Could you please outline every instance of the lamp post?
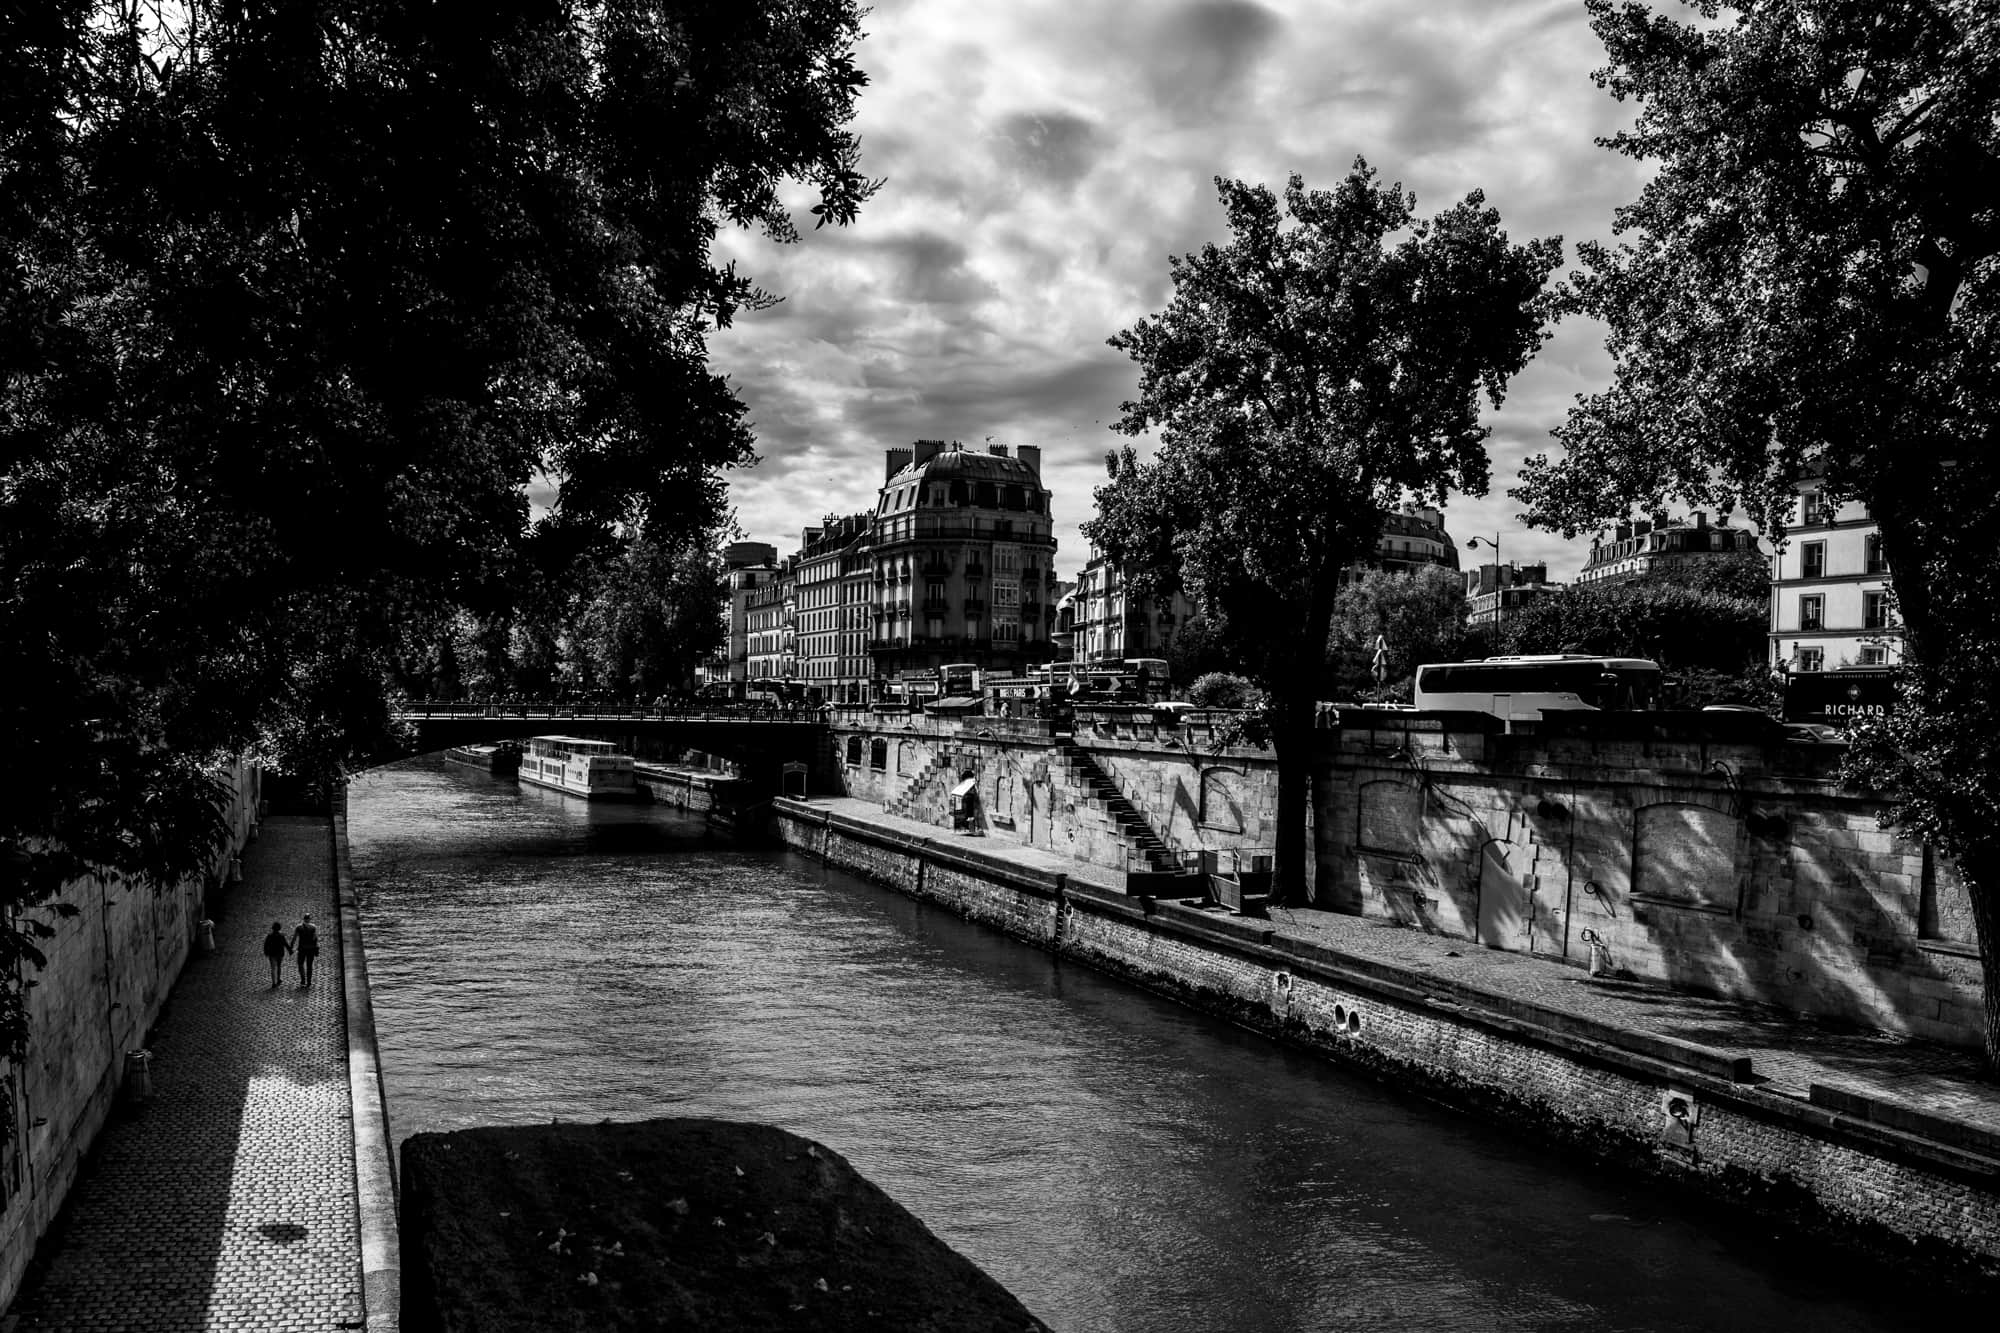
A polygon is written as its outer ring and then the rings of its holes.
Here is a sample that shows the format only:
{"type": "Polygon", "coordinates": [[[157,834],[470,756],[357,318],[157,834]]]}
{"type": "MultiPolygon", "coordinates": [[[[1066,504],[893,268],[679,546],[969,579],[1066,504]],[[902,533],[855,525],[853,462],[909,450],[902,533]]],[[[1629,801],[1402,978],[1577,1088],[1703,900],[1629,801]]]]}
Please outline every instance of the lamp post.
{"type": "Polygon", "coordinates": [[[1465,544],[1467,549],[1476,550],[1483,542],[1495,552],[1495,632],[1494,641],[1496,649],[1502,647],[1501,633],[1504,608],[1504,588],[1500,557],[1501,550],[1498,531],[1492,537],[1472,536],[1465,544]]]}

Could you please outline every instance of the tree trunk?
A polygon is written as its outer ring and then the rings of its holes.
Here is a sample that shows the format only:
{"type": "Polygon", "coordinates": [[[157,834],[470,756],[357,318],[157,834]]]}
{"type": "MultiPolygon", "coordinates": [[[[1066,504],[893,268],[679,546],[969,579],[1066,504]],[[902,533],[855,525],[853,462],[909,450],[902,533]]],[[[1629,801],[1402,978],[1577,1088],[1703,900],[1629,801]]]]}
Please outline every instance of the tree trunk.
{"type": "Polygon", "coordinates": [[[1278,785],[1271,903],[1276,906],[1308,906],[1311,902],[1311,876],[1312,856],[1306,844],[1308,806],[1311,798],[1316,703],[1310,685],[1290,689],[1273,699],[1271,741],[1277,762],[1278,785]]]}
{"type": "Polygon", "coordinates": [[[2000,1082],[2000,1003],[1995,1003],[2000,994],[2000,835],[1965,846],[1957,858],[1959,870],[1971,906],[1981,962],[1984,1002],[1982,1033],[1986,1078],[2000,1082]]]}

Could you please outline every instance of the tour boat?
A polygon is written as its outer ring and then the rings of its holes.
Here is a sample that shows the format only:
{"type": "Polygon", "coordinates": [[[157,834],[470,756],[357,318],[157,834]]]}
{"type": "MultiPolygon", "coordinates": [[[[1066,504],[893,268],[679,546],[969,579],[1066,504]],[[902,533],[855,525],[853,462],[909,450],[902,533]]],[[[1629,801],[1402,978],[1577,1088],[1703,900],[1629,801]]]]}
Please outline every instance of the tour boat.
{"type": "Polygon", "coordinates": [[[542,736],[529,739],[517,775],[520,781],[591,799],[631,800],[639,798],[632,756],[618,752],[611,742],[563,736],[542,736]]]}
{"type": "Polygon", "coordinates": [[[515,775],[521,760],[521,747],[515,743],[508,743],[458,746],[447,749],[444,753],[448,760],[482,769],[496,776],[511,777],[515,775]]]}

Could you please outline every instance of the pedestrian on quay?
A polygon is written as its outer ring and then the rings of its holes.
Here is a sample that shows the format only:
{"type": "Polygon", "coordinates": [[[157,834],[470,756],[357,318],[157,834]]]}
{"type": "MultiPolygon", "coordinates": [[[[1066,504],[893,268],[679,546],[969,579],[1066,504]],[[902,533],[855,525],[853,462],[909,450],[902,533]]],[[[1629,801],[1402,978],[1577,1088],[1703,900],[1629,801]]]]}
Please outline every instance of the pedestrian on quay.
{"type": "Polygon", "coordinates": [[[314,964],[318,953],[317,932],[310,913],[305,913],[302,920],[294,930],[290,945],[296,956],[295,965],[301,986],[309,986],[313,980],[314,964]]]}
{"type": "Polygon", "coordinates": [[[273,920],[270,931],[263,941],[263,951],[269,964],[272,988],[276,988],[281,983],[283,958],[294,948],[285,936],[281,922],[273,920]]]}

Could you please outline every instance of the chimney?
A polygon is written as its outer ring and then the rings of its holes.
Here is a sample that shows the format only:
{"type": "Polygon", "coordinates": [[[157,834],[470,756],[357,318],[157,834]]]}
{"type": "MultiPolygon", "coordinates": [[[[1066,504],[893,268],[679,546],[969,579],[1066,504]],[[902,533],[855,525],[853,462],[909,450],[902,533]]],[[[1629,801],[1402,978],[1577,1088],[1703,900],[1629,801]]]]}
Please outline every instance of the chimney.
{"type": "Polygon", "coordinates": [[[1707,526],[1707,515],[1705,511],[1695,511],[1692,516],[1694,521],[1694,526],[1698,529],[1705,529],[1707,526]]]}
{"type": "Polygon", "coordinates": [[[914,446],[914,462],[920,465],[928,461],[944,450],[944,442],[939,440],[917,440],[914,446]]]}
{"type": "Polygon", "coordinates": [[[1041,467],[1041,447],[1032,445],[1020,445],[1016,450],[1016,455],[1028,468],[1039,479],[1041,467]]]}
{"type": "Polygon", "coordinates": [[[1009,448],[1004,444],[988,444],[988,452],[990,455],[1004,458],[1009,456],[1009,448]]]}
{"type": "Polygon", "coordinates": [[[898,473],[911,466],[913,459],[913,451],[907,448],[889,448],[887,452],[887,467],[885,479],[892,478],[898,473]]]}
{"type": "Polygon", "coordinates": [[[1645,520],[1635,520],[1632,526],[1632,534],[1635,538],[1648,535],[1652,530],[1653,525],[1645,520]]]}
{"type": "Polygon", "coordinates": [[[1620,523],[1614,527],[1614,540],[1622,542],[1631,538],[1633,534],[1632,525],[1628,523],[1620,523]]]}

